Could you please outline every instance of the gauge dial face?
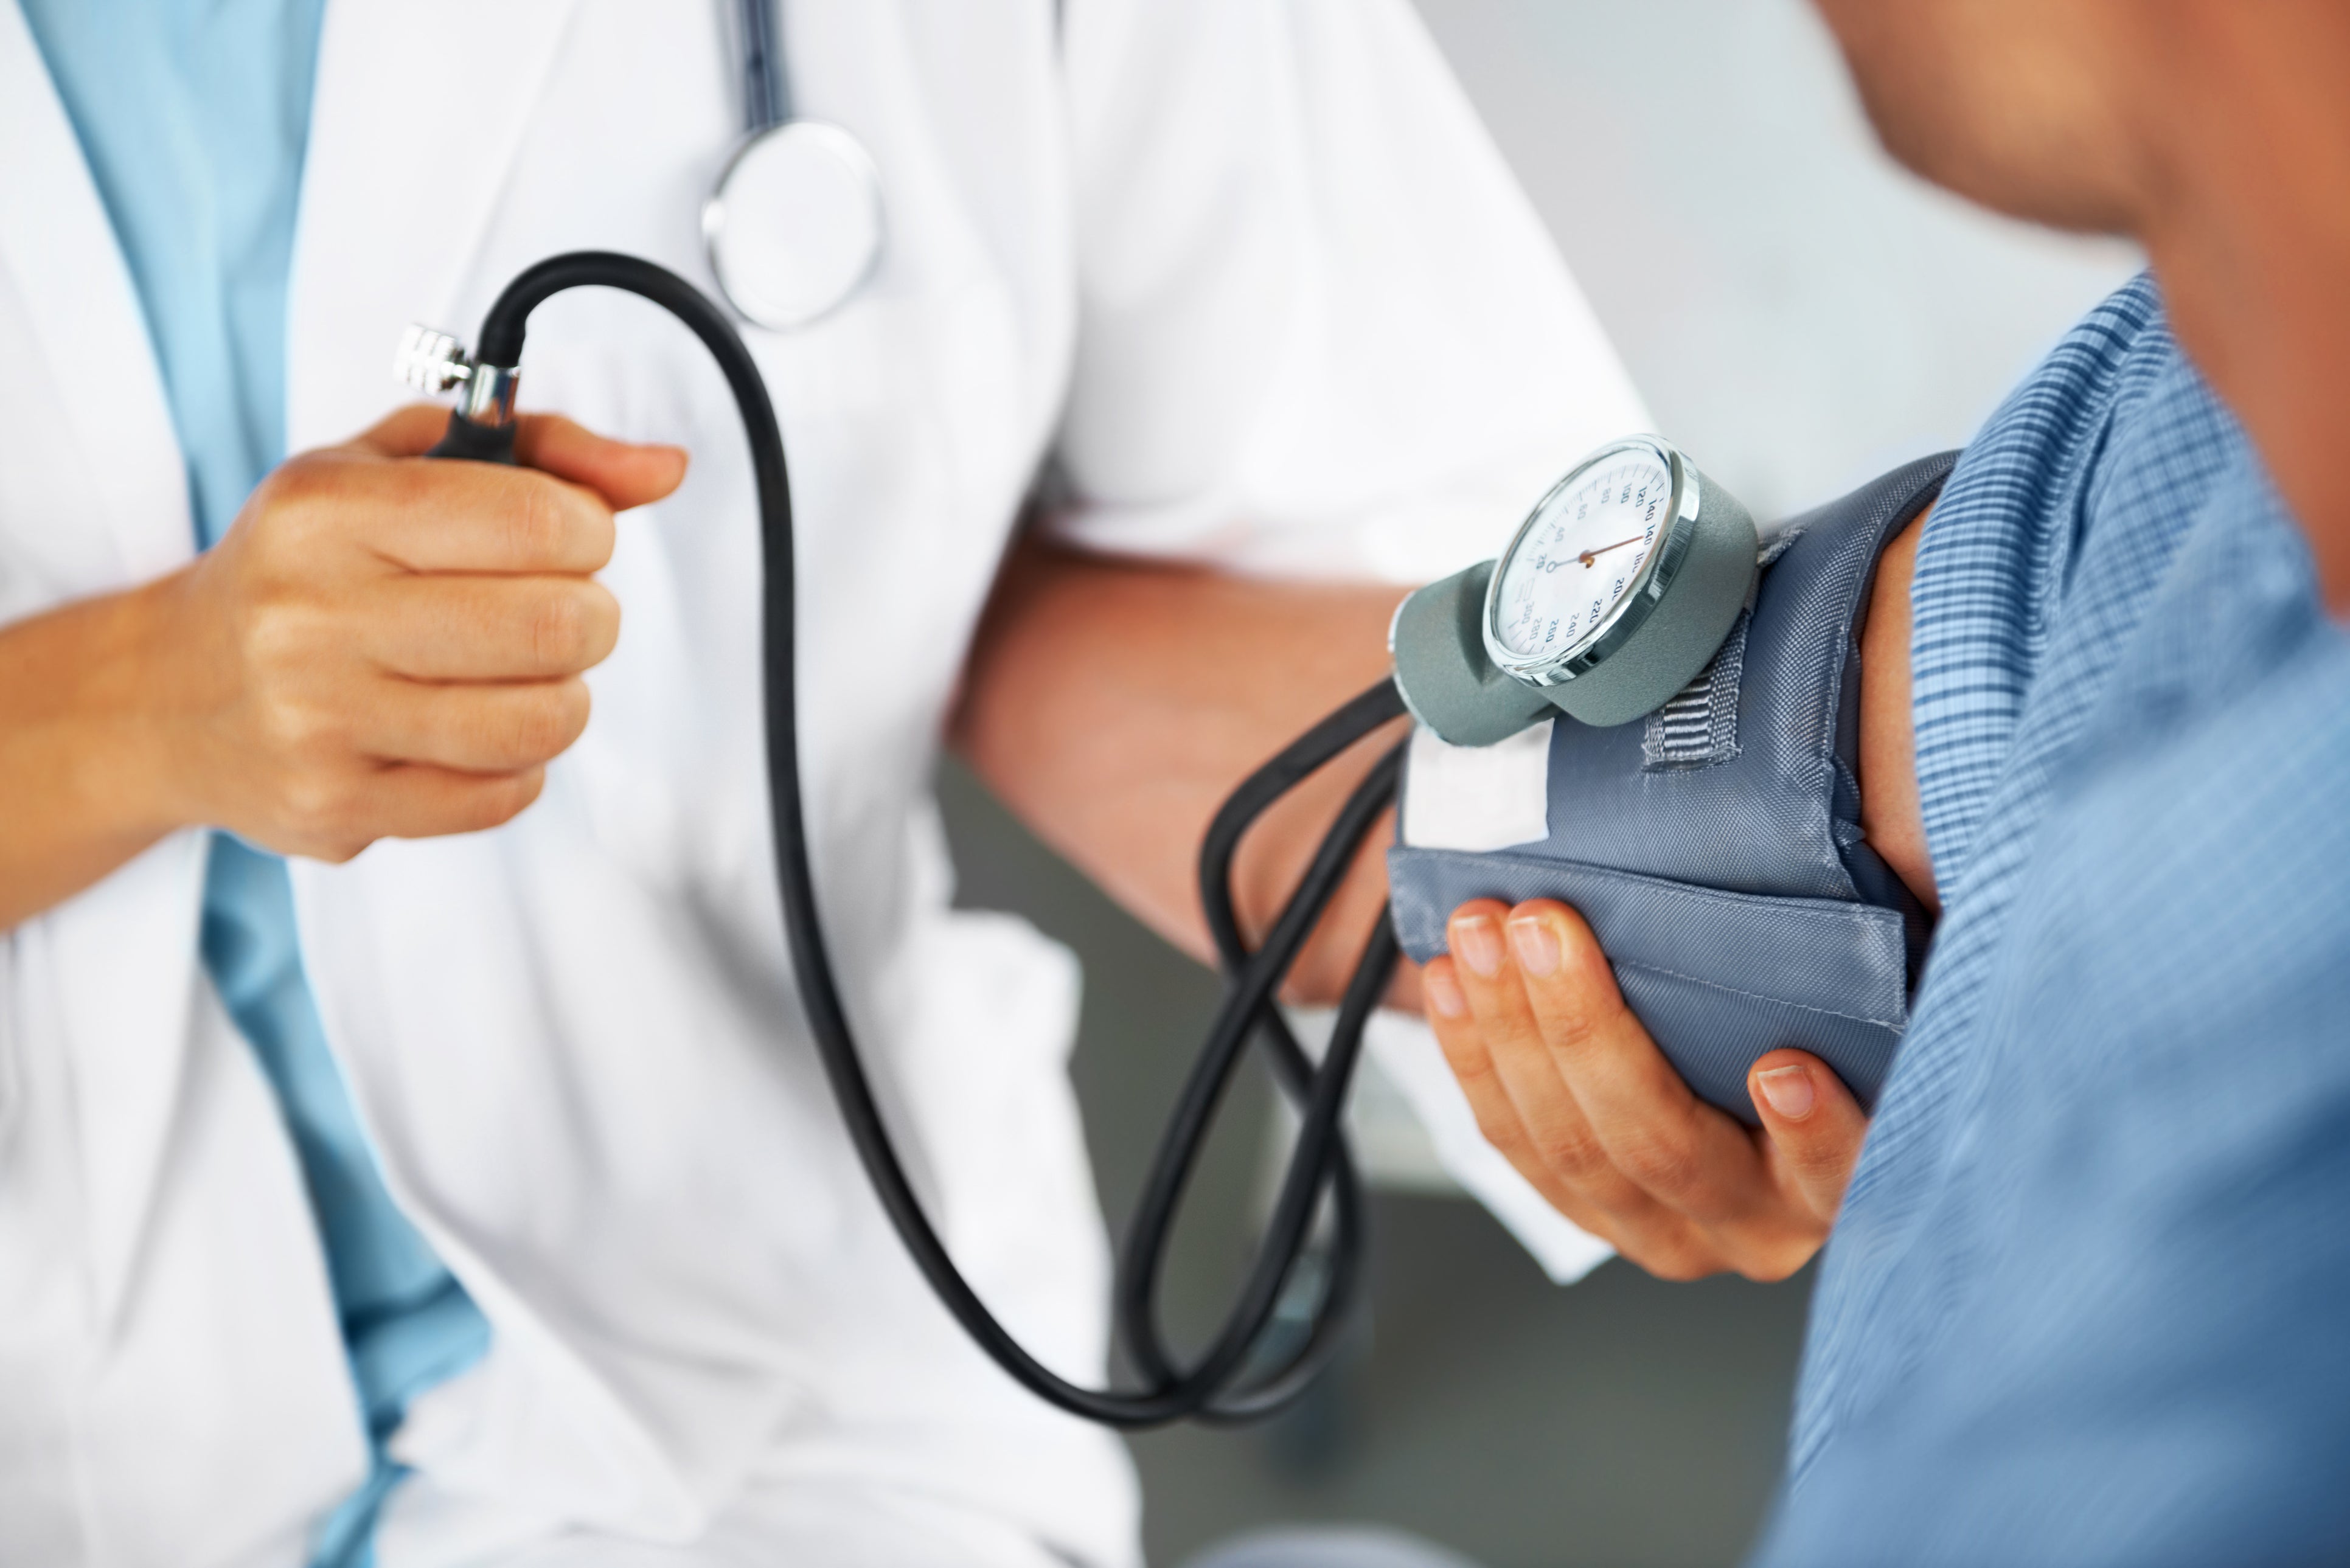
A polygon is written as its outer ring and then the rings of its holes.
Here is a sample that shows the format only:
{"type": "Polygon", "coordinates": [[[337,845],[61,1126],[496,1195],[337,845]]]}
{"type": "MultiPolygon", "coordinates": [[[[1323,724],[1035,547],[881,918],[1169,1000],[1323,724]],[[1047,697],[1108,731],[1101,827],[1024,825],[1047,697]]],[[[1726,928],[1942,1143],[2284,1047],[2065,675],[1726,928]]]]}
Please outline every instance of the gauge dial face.
{"type": "Polygon", "coordinates": [[[1664,534],[1672,488],[1670,470],[1659,452],[1635,446],[1600,458],[1544,498],[1518,537],[1502,568],[1492,623],[1499,640],[1511,653],[1529,661],[1570,657],[1607,625],[1617,606],[1643,581],[1643,572],[1664,534]]]}

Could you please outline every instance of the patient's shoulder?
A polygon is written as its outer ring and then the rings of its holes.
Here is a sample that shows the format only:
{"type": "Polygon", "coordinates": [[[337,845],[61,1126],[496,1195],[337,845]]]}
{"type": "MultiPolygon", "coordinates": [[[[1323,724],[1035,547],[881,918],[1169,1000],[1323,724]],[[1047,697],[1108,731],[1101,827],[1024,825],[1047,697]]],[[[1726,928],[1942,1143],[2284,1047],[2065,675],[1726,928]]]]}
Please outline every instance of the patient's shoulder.
{"type": "Polygon", "coordinates": [[[2140,275],[2091,311],[2008,398],[1961,456],[1926,526],[1913,576],[1913,719],[1923,808],[1938,868],[1963,862],[1994,782],[2008,766],[2027,707],[2054,665],[2074,699],[2095,689],[2117,631],[2141,611],[2224,465],[2241,451],[2241,433],[2177,347],[2151,275],[2140,275]],[[2078,660],[2066,659],[2065,639],[2091,635],[2101,645],[2078,660]]]}
{"type": "Polygon", "coordinates": [[[2018,569],[2032,562],[2059,572],[2085,531],[2091,497],[2108,475],[2137,460],[2140,432],[2182,393],[2201,403],[2210,401],[2171,334],[2152,275],[2140,274],[2091,310],[2007,398],[1960,456],[1929,531],[1947,545],[1963,540],[1968,548],[2012,549],[2018,569]]]}
{"type": "Polygon", "coordinates": [[[2116,546],[2132,553],[2160,552],[2176,539],[2246,445],[2241,431],[2181,350],[2171,333],[2154,278],[2143,273],[2091,310],[2007,399],[1961,455],[1926,529],[1913,596],[1921,622],[1987,618],[1984,631],[2026,658],[2036,653],[2059,606],[2088,562],[2116,546]]]}

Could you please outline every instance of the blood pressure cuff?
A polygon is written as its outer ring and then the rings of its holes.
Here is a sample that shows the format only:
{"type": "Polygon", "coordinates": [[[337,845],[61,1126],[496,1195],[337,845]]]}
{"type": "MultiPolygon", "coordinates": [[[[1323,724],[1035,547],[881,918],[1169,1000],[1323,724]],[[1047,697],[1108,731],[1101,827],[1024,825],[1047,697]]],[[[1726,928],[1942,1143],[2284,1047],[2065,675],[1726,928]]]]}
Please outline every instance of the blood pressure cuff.
{"type": "Polygon", "coordinates": [[[1576,909],[1593,929],[1630,1008],[1699,1096],[1751,1124],[1757,1121],[1743,1081],[1756,1057],[1784,1045],[1825,1058],[1865,1106],[1871,1106],[1899,1044],[1930,927],[1927,912],[1864,840],[1858,818],[1859,635],[1878,559],[1887,543],[1933,501],[1956,456],[1946,454],[1913,462],[1789,523],[1773,536],[1752,600],[1708,668],[1659,711],[1625,725],[1595,729],[1561,713],[1547,727],[1474,753],[1417,734],[1405,780],[1400,842],[1388,852],[1393,918],[1402,947],[1418,961],[1444,951],[1449,914],[1469,898],[1556,898],[1576,909]],[[1492,848],[1492,823],[1522,841],[1492,848]]]}

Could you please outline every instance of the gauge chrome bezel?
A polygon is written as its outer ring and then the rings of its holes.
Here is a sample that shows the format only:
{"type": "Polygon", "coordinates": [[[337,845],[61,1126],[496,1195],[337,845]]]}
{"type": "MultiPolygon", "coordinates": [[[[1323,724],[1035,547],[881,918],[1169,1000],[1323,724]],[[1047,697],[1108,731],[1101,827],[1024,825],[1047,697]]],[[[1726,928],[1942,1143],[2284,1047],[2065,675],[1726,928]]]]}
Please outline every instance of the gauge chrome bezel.
{"type": "Polygon", "coordinates": [[[1485,651],[1497,668],[1519,680],[1539,686],[1562,685],[1604,662],[1634,637],[1669,590],[1690,550],[1701,502],[1700,475],[1677,448],[1660,437],[1642,435],[1614,441],[1587,455],[1543,494],[1521,524],[1497,562],[1487,587],[1482,624],[1485,651]],[[1501,589],[1514,556],[1551,501],[1583,480],[1589,471],[1627,452],[1642,452],[1660,460],[1669,476],[1666,530],[1631,584],[1596,628],[1564,650],[1534,656],[1515,653],[1500,636],[1501,589]]]}

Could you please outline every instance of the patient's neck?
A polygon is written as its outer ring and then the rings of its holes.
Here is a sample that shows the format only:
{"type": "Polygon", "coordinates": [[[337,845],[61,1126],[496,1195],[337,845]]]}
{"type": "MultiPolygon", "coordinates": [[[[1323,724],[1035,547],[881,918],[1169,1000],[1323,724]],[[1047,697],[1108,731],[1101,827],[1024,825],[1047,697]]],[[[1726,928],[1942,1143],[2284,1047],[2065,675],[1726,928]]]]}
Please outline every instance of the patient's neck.
{"type": "Polygon", "coordinates": [[[2164,153],[2142,229],[2181,343],[2242,421],[2312,545],[2328,606],[2337,618],[2350,618],[2350,6],[2279,0],[2296,26],[2280,28],[2265,0],[2262,5],[2190,8],[2204,23],[2171,38],[2176,61],[2149,108],[2164,153]]]}

